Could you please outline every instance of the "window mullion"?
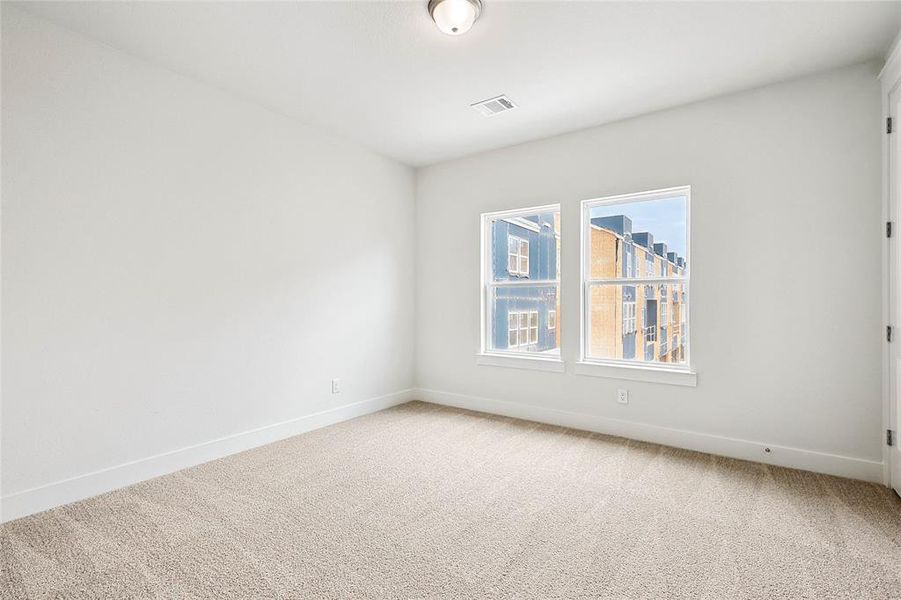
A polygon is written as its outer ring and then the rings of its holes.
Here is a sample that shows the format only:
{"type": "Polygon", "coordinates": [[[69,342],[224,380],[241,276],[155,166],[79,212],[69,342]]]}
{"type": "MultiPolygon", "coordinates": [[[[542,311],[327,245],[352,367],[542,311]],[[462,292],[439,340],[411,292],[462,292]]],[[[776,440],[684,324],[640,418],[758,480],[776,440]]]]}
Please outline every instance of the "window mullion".
{"type": "Polygon", "coordinates": [[[585,284],[589,286],[610,285],[650,285],[659,284],[663,285],[687,283],[690,277],[684,276],[685,277],[643,278],[617,278],[589,279],[585,280],[585,284]]]}

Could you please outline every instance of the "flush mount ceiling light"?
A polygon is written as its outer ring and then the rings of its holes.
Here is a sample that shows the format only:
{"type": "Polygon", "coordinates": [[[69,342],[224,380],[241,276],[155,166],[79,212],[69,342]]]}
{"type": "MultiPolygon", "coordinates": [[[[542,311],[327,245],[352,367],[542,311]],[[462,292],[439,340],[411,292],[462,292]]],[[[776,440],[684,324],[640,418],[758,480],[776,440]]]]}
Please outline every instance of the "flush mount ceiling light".
{"type": "Polygon", "coordinates": [[[429,0],[428,11],[433,20],[441,31],[449,35],[460,35],[467,32],[478,18],[481,11],[481,0],[429,0]]]}

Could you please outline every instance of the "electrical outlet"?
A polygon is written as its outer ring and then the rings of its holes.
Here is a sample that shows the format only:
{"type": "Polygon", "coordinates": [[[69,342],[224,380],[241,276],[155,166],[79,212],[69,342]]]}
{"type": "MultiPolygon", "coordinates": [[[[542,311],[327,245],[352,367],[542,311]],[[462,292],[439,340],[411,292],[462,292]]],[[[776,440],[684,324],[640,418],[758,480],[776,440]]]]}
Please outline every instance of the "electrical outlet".
{"type": "Polygon", "coordinates": [[[617,402],[621,404],[628,404],[629,398],[628,389],[618,389],[617,402]]]}
{"type": "Polygon", "coordinates": [[[331,380],[331,393],[334,394],[339,394],[340,392],[340,379],[335,378],[331,380]]]}

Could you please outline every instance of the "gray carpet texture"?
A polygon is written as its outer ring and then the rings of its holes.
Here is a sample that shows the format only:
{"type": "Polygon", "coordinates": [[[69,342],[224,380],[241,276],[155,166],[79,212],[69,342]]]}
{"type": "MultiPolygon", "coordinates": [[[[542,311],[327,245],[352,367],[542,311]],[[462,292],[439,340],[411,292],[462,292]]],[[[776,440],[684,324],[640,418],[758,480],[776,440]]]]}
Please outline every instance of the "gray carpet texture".
{"type": "Polygon", "coordinates": [[[98,598],[372,598],[869,599],[901,598],[901,499],[881,486],[418,402],[413,402],[12,522],[0,527],[0,595],[3,599],[98,598]]]}

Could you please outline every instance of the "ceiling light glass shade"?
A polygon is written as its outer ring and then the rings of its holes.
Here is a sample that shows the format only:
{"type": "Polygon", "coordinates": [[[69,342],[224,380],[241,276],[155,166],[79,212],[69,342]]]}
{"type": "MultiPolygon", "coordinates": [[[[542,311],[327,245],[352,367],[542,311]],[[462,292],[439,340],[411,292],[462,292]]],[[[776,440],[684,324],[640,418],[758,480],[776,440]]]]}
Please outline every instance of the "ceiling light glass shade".
{"type": "Polygon", "coordinates": [[[430,0],[428,6],[429,13],[439,29],[449,35],[460,35],[468,31],[479,16],[481,9],[481,0],[430,0]]]}

